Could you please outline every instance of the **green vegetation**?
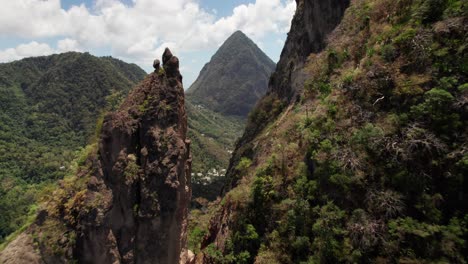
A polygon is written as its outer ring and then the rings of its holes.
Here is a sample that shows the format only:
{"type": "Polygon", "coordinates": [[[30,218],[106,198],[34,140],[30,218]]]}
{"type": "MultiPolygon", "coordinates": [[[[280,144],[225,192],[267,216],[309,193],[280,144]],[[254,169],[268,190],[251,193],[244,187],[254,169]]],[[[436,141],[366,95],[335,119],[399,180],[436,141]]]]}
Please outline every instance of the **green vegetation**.
{"type": "Polygon", "coordinates": [[[72,162],[83,147],[97,139],[105,112],[117,108],[133,85],[147,74],[137,66],[128,64],[110,57],[98,58],[88,54],[70,52],[64,54],[24,59],[16,62],[0,64],[0,213],[0,242],[28,221],[29,213],[34,206],[43,188],[70,173],[72,162]]]}
{"type": "Polygon", "coordinates": [[[467,72],[468,53],[466,49],[468,4],[460,0],[364,0],[352,2],[340,26],[329,38],[329,45],[320,53],[310,55],[305,70],[309,74],[300,98],[288,107],[280,107],[282,100],[273,93],[262,100],[250,116],[246,135],[240,141],[246,144],[237,155],[248,158],[233,159],[233,187],[219,204],[224,215],[229,211],[229,218],[223,224],[228,224],[223,253],[212,245],[211,251],[215,253],[214,263],[319,263],[467,263],[468,240],[467,151],[467,72]],[[231,256],[242,256],[240,260],[231,256]]]}
{"type": "MultiPolygon", "coordinates": [[[[218,50],[209,63],[204,67],[195,83],[186,91],[186,106],[188,114],[189,136],[192,141],[191,149],[193,156],[193,165],[192,170],[195,174],[193,184],[193,197],[205,197],[212,201],[219,195],[222,187],[225,183],[225,177],[214,177],[209,175],[215,168],[218,174],[223,175],[228,166],[231,155],[235,148],[236,141],[242,134],[248,113],[266,92],[270,75],[275,68],[275,64],[258,48],[256,44],[243,33],[238,31],[228,38],[218,50]],[[211,183],[203,185],[200,178],[212,177],[211,183]]],[[[271,113],[267,112],[257,112],[257,122],[263,122],[271,113]]],[[[270,101],[271,109],[266,110],[279,112],[280,106],[278,101],[270,101]]]]}
{"type": "Polygon", "coordinates": [[[245,120],[241,118],[230,116],[225,116],[200,106],[194,105],[187,99],[186,106],[188,116],[189,136],[191,142],[191,148],[193,161],[192,166],[192,171],[196,175],[192,178],[193,188],[193,198],[202,197],[213,200],[219,195],[221,189],[224,184],[224,177],[217,177],[208,185],[204,186],[196,174],[200,173],[205,175],[210,171],[214,169],[220,171],[227,168],[231,156],[230,152],[234,150],[236,141],[241,135],[245,120]]]}

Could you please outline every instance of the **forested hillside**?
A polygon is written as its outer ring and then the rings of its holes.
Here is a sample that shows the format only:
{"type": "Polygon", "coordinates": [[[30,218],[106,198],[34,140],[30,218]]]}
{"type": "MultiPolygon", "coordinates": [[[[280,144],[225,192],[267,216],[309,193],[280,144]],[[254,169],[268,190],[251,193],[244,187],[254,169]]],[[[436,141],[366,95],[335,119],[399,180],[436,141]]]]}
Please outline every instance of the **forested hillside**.
{"type": "Polygon", "coordinates": [[[71,52],[62,54],[43,57],[29,58],[14,62],[0,64],[0,237],[0,243],[6,235],[22,226],[28,216],[28,210],[33,209],[40,187],[61,178],[69,172],[72,159],[76,158],[78,149],[85,147],[93,138],[98,129],[97,125],[105,112],[114,109],[126,95],[132,86],[147,74],[135,64],[128,64],[110,57],[99,58],[86,53],[71,52]]]}
{"type": "Polygon", "coordinates": [[[189,243],[195,251],[202,249],[197,259],[204,263],[467,263],[468,217],[468,180],[467,132],[468,108],[468,4],[464,0],[362,0],[352,1],[330,0],[297,0],[298,7],[280,62],[271,80],[269,93],[251,113],[244,135],[239,141],[228,171],[230,181],[223,199],[211,213],[210,223],[198,216],[194,221],[189,243]]]}
{"type": "Polygon", "coordinates": [[[225,175],[236,141],[242,134],[246,120],[240,117],[224,115],[213,111],[201,105],[194,105],[187,99],[186,104],[188,119],[189,133],[189,137],[192,142],[191,146],[193,162],[192,171],[193,175],[192,180],[193,194],[193,198],[202,197],[213,201],[220,193],[220,191],[225,182],[225,175]]]}

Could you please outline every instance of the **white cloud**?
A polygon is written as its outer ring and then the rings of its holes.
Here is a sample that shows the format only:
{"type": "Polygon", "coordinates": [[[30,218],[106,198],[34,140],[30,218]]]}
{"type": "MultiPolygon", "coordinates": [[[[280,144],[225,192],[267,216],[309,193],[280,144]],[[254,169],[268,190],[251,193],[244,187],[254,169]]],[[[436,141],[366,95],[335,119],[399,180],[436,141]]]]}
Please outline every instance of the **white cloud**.
{"type": "Polygon", "coordinates": [[[73,39],[65,38],[67,39],[59,40],[57,44],[58,50],[58,52],[77,51],[81,51],[80,45],[79,45],[78,41],[77,41],[73,39]]]}
{"type": "MultiPolygon", "coordinates": [[[[73,6],[65,11],[58,0],[0,0],[0,36],[30,39],[28,40],[59,38],[55,51],[106,49],[110,50],[110,55],[143,65],[150,65],[154,57],[159,56],[166,46],[174,49],[174,53],[183,56],[192,52],[210,50],[216,48],[231,34],[236,30],[241,30],[258,42],[268,34],[284,34],[289,30],[290,24],[296,5],[294,0],[258,0],[254,3],[240,5],[235,8],[231,16],[217,19],[215,11],[208,11],[200,7],[197,0],[132,0],[132,4],[125,4],[118,0],[95,0],[93,8],[87,8],[84,4],[73,6]]],[[[20,46],[0,51],[0,61],[8,61],[32,55],[28,53],[19,52],[20,46]]],[[[54,50],[34,41],[25,45],[42,45],[35,55],[45,55],[54,50]]]]}
{"type": "Polygon", "coordinates": [[[33,41],[27,44],[22,44],[14,48],[9,48],[5,50],[0,51],[0,62],[11,61],[20,59],[26,57],[32,57],[36,56],[49,55],[54,53],[54,50],[47,44],[43,43],[39,43],[35,41],[33,41]]]}

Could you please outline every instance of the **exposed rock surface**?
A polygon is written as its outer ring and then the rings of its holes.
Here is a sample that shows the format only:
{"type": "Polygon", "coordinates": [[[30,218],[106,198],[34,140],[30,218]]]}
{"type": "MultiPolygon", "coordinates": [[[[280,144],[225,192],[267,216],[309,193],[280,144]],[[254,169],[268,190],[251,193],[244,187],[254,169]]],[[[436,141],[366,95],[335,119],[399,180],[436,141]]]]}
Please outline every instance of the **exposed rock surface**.
{"type": "MultiPolygon", "coordinates": [[[[306,76],[303,69],[308,57],[311,53],[315,53],[319,52],[325,48],[327,36],[339,25],[350,2],[349,0],[296,0],[297,7],[286,42],[281,54],[280,60],[277,65],[276,69],[271,76],[267,95],[277,98],[285,104],[288,104],[296,99],[303,89],[306,76]]],[[[267,122],[256,124],[248,124],[243,136],[239,139],[228,169],[226,176],[232,179],[235,171],[235,166],[240,160],[242,156],[251,156],[250,150],[250,146],[253,140],[258,134],[267,122]]],[[[235,180],[223,190],[226,192],[236,184],[235,180]]],[[[267,113],[271,118],[274,113],[267,113]]]]}
{"type": "Polygon", "coordinates": [[[321,51],[326,45],[326,38],[340,22],[346,9],[350,5],[350,0],[296,0],[297,7],[290,31],[275,72],[273,74],[269,84],[270,88],[269,92],[274,92],[281,98],[292,99],[295,94],[303,88],[303,80],[301,70],[305,63],[309,54],[321,51]]]}
{"type": "Polygon", "coordinates": [[[33,240],[29,234],[21,234],[12,242],[9,245],[4,251],[0,252],[0,263],[5,264],[42,264],[43,262],[40,255],[36,251],[33,245],[33,240]]]}
{"type": "Polygon", "coordinates": [[[151,74],[133,90],[118,111],[107,115],[104,120],[97,153],[89,155],[86,167],[80,170],[76,181],[71,184],[62,183],[62,190],[58,190],[55,196],[58,202],[49,201],[48,209],[40,213],[35,224],[15,241],[9,245],[0,258],[0,263],[5,262],[4,255],[11,259],[20,261],[24,256],[13,254],[11,248],[25,239],[26,233],[37,237],[38,248],[45,262],[52,263],[63,263],[74,259],[81,263],[179,263],[180,259],[190,260],[189,252],[186,248],[186,235],[188,208],[191,194],[190,177],[191,169],[190,142],[187,138],[187,119],[185,110],[182,77],[179,72],[179,61],[167,48],[163,56],[164,71],[151,74]],[[81,181],[85,181],[82,190],[76,187],[81,181]]]}
{"type": "Polygon", "coordinates": [[[113,197],[112,203],[104,207],[102,215],[91,215],[83,220],[82,236],[77,241],[76,256],[80,262],[111,263],[118,261],[125,263],[176,263],[186,243],[186,224],[190,194],[190,168],[191,164],[189,146],[190,142],[186,140],[187,122],[184,104],[184,98],[178,59],[167,48],[163,58],[166,75],[151,74],[129,97],[118,112],[108,115],[104,121],[99,150],[102,174],[97,175],[97,193],[107,192],[113,197]]]}

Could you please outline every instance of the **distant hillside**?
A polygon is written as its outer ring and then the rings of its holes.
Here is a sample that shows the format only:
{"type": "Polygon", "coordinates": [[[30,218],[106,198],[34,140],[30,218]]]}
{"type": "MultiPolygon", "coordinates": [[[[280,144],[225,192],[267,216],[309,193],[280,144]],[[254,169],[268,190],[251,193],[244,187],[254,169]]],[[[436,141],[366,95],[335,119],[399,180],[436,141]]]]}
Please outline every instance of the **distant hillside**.
{"type": "Polygon", "coordinates": [[[232,115],[246,117],[256,103],[266,92],[269,78],[275,67],[275,63],[263,53],[253,41],[240,31],[236,31],[233,35],[229,37],[212,58],[210,62],[205,65],[197,79],[187,92],[187,98],[195,104],[200,104],[214,111],[227,115],[232,115]]]}
{"type": "Polygon", "coordinates": [[[222,115],[206,108],[201,105],[194,105],[186,100],[186,108],[188,117],[189,137],[192,141],[191,148],[193,160],[192,166],[193,178],[192,176],[193,198],[202,197],[212,200],[214,200],[219,193],[224,182],[224,174],[229,162],[236,141],[242,134],[244,127],[244,119],[236,117],[222,115]]]}
{"type": "Polygon", "coordinates": [[[4,236],[17,229],[24,221],[30,206],[35,200],[37,188],[33,185],[62,178],[68,171],[71,162],[76,156],[76,151],[85,146],[96,133],[96,125],[104,112],[115,108],[134,84],[144,78],[146,74],[142,69],[133,64],[128,64],[110,57],[99,58],[86,53],[71,52],[57,55],[29,58],[9,63],[0,63],[0,213],[0,243],[4,236]]]}
{"type": "Polygon", "coordinates": [[[188,115],[189,135],[192,141],[193,169],[193,196],[214,199],[219,193],[224,182],[224,175],[236,141],[242,133],[247,115],[256,103],[266,92],[270,74],[276,66],[244,33],[238,31],[229,37],[214,55],[209,63],[205,65],[196,81],[187,91],[186,106],[188,115]]]}

